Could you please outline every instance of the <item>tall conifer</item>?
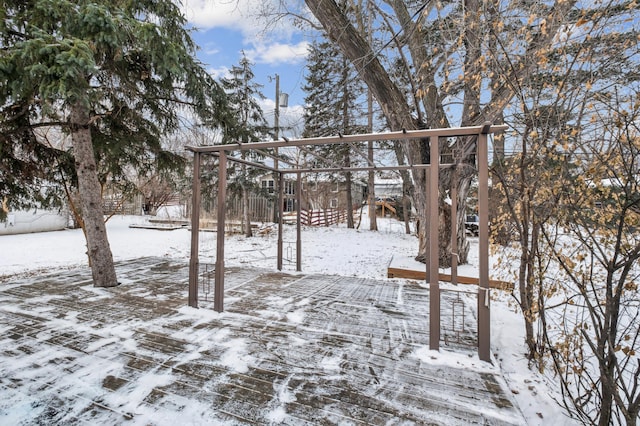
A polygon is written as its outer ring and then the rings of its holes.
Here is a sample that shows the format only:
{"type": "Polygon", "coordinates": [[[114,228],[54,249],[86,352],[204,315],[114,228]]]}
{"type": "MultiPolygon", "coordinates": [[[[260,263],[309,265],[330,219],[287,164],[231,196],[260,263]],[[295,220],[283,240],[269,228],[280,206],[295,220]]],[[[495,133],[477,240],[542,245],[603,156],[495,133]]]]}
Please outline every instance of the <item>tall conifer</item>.
{"type": "Polygon", "coordinates": [[[0,2],[0,121],[1,130],[0,198],[6,198],[9,207],[30,205],[42,198],[40,189],[31,185],[56,180],[56,172],[72,172],[79,191],[83,226],[95,286],[107,287],[118,285],[103,218],[100,175],[101,167],[138,170],[154,162],[177,163],[177,158],[161,148],[161,138],[178,127],[182,108],[190,108],[206,125],[216,125],[224,120],[224,93],[195,58],[195,46],[185,26],[186,22],[175,2],[168,0],[141,2],[93,0],[37,0],[27,1],[5,0],[0,2]],[[40,128],[55,128],[70,139],[71,148],[62,152],[46,144],[36,131],[40,128]]]}
{"type": "MultiPolygon", "coordinates": [[[[234,143],[238,142],[247,143],[265,140],[269,134],[268,124],[258,101],[266,98],[260,91],[262,86],[254,81],[253,65],[244,53],[239,63],[231,68],[229,77],[221,79],[221,83],[228,96],[230,110],[235,116],[234,124],[224,129],[223,143],[234,143]]],[[[238,169],[230,188],[242,196],[242,213],[244,232],[247,237],[252,235],[250,216],[249,195],[258,189],[256,178],[262,171],[258,169],[252,169],[243,164],[231,166],[238,169]]],[[[252,160],[257,161],[261,160],[261,156],[254,153],[252,160]]],[[[241,154],[243,159],[247,159],[244,150],[241,154]]]]}
{"type": "MultiPolygon", "coordinates": [[[[352,134],[365,132],[365,127],[362,123],[364,115],[358,101],[362,101],[363,87],[356,75],[353,67],[334,45],[325,40],[311,44],[309,53],[307,81],[303,88],[306,93],[305,102],[306,106],[305,115],[304,137],[312,137],[342,134],[352,134]]],[[[330,145],[317,147],[313,150],[323,158],[341,166],[348,167],[354,162],[352,148],[348,145],[330,145]]],[[[351,172],[345,172],[345,179],[347,194],[347,218],[349,227],[353,227],[353,210],[351,198],[352,180],[351,172]]]]}

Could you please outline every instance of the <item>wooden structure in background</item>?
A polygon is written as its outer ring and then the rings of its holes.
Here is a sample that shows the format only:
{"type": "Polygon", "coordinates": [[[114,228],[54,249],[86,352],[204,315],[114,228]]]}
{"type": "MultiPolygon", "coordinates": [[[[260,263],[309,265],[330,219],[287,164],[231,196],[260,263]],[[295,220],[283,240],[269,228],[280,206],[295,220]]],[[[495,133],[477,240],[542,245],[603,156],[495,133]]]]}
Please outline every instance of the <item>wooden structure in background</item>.
{"type": "MultiPolygon", "coordinates": [[[[204,154],[218,157],[217,242],[214,293],[214,309],[218,312],[224,311],[224,270],[225,206],[227,182],[227,164],[231,161],[270,171],[278,177],[278,205],[283,206],[284,175],[294,174],[297,184],[297,207],[296,268],[300,272],[302,268],[300,201],[302,175],[306,173],[343,173],[347,171],[426,170],[427,183],[426,188],[427,210],[424,215],[429,237],[425,277],[429,284],[430,322],[429,346],[433,350],[439,350],[440,338],[440,299],[438,249],[438,226],[439,169],[444,167],[453,168],[455,173],[456,163],[444,164],[440,162],[440,138],[465,137],[473,138],[463,151],[465,155],[476,153],[479,185],[478,192],[479,240],[478,320],[478,353],[481,360],[490,361],[490,287],[488,265],[489,222],[488,209],[488,134],[506,131],[506,126],[493,126],[490,122],[480,126],[419,130],[299,139],[286,139],[279,141],[186,147],[194,154],[192,206],[191,250],[189,268],[189,306],[198,307],[199,239],[199,218],[201,202],[201,159],[204,154]],[[286,147],[300,147],[309,153],[306,147],[335,144],[348,144],[383,140],[398,140],[407,143],[418,143],[429,140],[431,164],[414,164],[402,166],[377,166],[366,159],[368,166],[360,167],[349,167],[305,168],[272,155],[265,150],[286,147]],[[235,152],[256,152],[274,159],[274,167],[248,161],[229,155],[235,152]]],[[[283,260],[282,215],[279,211],[277,267],[281,271],[283,260]]],[[[451,281],[457,284],[457,249],[453,244],[451,281]]],[[[452,215],[452,235],[456,236],[458,227],[456,217],[452,215]]],[[[454,212],[456,207],[455,183],[451,195],[454,212]]]]}

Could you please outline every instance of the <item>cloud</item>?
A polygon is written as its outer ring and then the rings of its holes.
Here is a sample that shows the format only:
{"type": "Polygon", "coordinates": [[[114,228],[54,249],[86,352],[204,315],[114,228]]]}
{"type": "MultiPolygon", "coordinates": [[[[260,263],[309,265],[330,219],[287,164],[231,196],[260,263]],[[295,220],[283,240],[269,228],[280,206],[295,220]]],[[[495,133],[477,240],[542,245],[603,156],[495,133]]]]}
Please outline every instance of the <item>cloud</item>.
{"type": "Polygon", "coordinates": [[[201,29],[208,29],[216,27],[221,27],[232,28],[242,24],[243,20],[239,3],[235,0],[182,0],[181,9],[189,22],[201,29]]]}
{"type": "Polygon", "coordinates": [[[216,79],[225,78],[230,78],[231,75],[229,71],[229,68],[225,66],[220,66],[222,67],[214,68],[210,68],[207,70],[210,75],[214,78],[216,79]]]}
{"type": "MultiPolygon", "coordinates": [[[[205,31],[214,28],[225,28],[242,34],[243,44],[248,47],[244,49],[249,58],[256,63],[273,64],[295,64],[303,62],[307,55],[308,42],[300,41],[300,33],[294,25],[287,19],[275,19],[273,14],[278,7],[278,0],[183,0],[181,8],[190,23],[197,28],[205,31]]],[[[204,51],[208,54],[214,54],[221,50],[214,44],[204,46],[204,51]]]]}
{"type": "Polygon", "coordinates": [[[296,44],[274,43],[266,45],[259,45],[252,49],[246,51],[247,56],[253,61],[257,63],[276,64],[294,64],[302,62],[307,58],[309,42],[301,41],[296,44]]]}
{"type": "Polygon", "coordinates": [[[190,23],[203,30],[219,27],[238,30],[247,38],[253,38],[268,26],[273,28],[269,14],[277,5],[277,0],[182,0],[181,9],[190,23]]]}
{"type": "Polygon", "coordinates": [[[208,43],[202,48],[204,53],[208,55],[213,55],[217,54],[221,52],[221,49],[212,43],[208,43]]]}

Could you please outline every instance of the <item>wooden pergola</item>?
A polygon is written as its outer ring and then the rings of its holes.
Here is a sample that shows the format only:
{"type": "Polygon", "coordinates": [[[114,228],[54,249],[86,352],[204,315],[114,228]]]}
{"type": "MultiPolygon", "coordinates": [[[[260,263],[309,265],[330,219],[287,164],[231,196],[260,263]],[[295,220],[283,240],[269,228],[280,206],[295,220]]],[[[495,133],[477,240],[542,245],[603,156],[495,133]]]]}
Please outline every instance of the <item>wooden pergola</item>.
{"type": "MultiPolygon", "coordinates": [[[[203,155],[218,156],[217,226],[217,244],[214,281],[214,310],[221,313],[224,309],[224,277],[225,211],[228,161],[235,162],[270,171],[278,178],[278,204],[281,211],[283,203],[284,175],[295,175],[297,184],[297,207],[296,269],[301,272],[301,223],[300,218],[301,176],[306,173],[339,173],[360,171],[407,170],[428,169],[426,190],[427,210],[425,214],[428,238],[426,262],[426,280],[429,284],[430,294],[430,349],[439,350],[440,332],[440,294],[438,248],[438,210],[439,168],[456,167],[458,163],[441,163],[439,138],[472,137],[462,151],[463,157],[475,151],[478,172],[479,257],[478,316],[478,353],[481,360],[490,361],[490,292],[488,262],[489,220],[488,203],[488,135],[505,131],[507,126],[488,123],[479,126],[433,129],[298,139],[285,139],[277,141],[186,147],[194,154],[192,191],[191,244],[188,299],[189,306],[198,308],[199,243],[201,195],[201,159],[203,155]],[[354,143],[372,141],[395,140],[419,143],[426,139],[437,142],[429,144],[431,164],[417,164],[389,166],[377,166],[369,161],[367,166],[346,167],[304,168],[264,151],[272,148],[295,147],[309,153],[308,147],[335,144],[348,144],[359,153],[354,143]],[[254,152],[274,158],[274,167],[241,159],[230,154],[243,151],[254,152]]],[[[455,185],[451,186],[452,211],[452,262],[451,275],[453,284],[457,282],[457,230],[455,185]]],[[[282,214],[278,214],[277,269],[282,271],[283,257],[283,243],[282,214]]]]}

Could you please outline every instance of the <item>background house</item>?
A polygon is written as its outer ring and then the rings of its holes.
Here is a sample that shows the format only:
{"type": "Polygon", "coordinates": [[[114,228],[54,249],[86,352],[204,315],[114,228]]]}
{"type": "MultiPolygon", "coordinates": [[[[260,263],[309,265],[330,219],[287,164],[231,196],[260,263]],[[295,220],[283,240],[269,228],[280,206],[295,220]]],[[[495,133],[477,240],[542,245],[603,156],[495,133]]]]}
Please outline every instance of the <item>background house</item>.
{"type": "Polygon", "coordinates": [[[379,178],[375,179],[374,183],[375,193],[376,197],[382,199],[388,198],[401,199],[403,194],[402,187],[403,189],[401,178],[379,178]]]}
{"type": "MultiPolygon", "coordinates": [[[[301,206],[303,210],[319,210],[332,209],[345,210],[347,207],[347,187],[346,182],[334,181],[328,178],[321,176],[313,176],[309,175],[303,177],[301,188],[301,206]]],[[[284,181],[284,192],[283,212],[292,212],[296,210],[296,180],[291,179],[284,181]]],[[[366,184],[358,180],[353,180],[351,187],[352,203],[355,209],[362,205],[367,195],[367,188],[366,184]]],[[[271,176],[264,176],[261,180],[261,187],[268,193],[275,196],[275,182],[271,176]]]]}

